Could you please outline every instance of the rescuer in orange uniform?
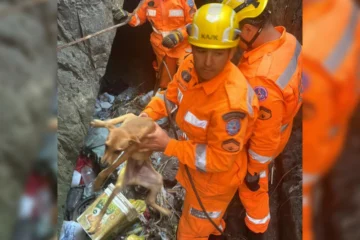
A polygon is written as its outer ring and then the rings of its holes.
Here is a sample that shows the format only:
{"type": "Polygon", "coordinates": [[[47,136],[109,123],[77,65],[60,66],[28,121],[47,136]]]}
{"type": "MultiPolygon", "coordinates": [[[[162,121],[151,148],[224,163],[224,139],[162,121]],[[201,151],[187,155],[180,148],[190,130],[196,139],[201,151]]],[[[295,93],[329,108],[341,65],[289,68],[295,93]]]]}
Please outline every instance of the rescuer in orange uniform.
{"type": "MultiPolygon", "coordinates": [[[[171,78],[175,73],[177,67],[185,56],[191,52],[191,48],[187,40],[186,25],[192,21],[193,16],[197,9],[194,0],[143,0],[133,12],[130,19],[129,24],[134,27],[141,25],[148,20],[153,28],[153,33],[151,34],[150,41],[157,58],[157,66],[160,66],[162,59],[166,56],[165,60],[166,64],[161,72],[160,84],[160,88],[166,88],[167,84],[171,81],[167,70],[168,68],[171,78]]],[[[129,14],[123,10],[117,14],[122,16],[115,15],[115,18],[121,18],[129,14]]]]}
{"type": "Polygon", "coordinates": [[[348,128],[348,123],[353,111],[357,104],[360,91],[360,77],[359,73],[360,51],[359,39],[360,35],[358,8],[353,0],[328,0],[315,2],[309,1],[304,1],[304,26],[303,30],[304,40],[304,68],[303,81],[304,89],[303,122],[303,240],[314,240],[312,218],[313,212],[312,199],[314,187],[324,175],[328,173],[341,152],[348,128]]]}
{"type": "Polygon", "coordinates": [[[224,229],[225,225],[222,219],[228,205],[245,176],[247,168],[247,155],[244,145],[251,132],[251,128],[257,116],[258,108],[258,101],[255,93],[237,67],[230,62],[239,40],[235,13],[231,8],[222,4],[214,3],[202,6],[195,15],[193,22],[189,30],[189,42],[192,46],[192,55],[187,56],[168,86],[166,93],[155,96],[140,116],[148,116],[155,120],[162,118],[167,115],[164,100],[169,101],[169,112],[177,111],[176,122],[181,131],[181,140],[171,139],[159,126],[154,133],[149,136],[149,141],[142,147],[158,151],[164,151],[165,155],[178,157],[179,163],[179,169],[177,175],[177,179],[186,190],[186,194],[182,214],[178,228],[177,239],[182,240],[202,239],[207,240],[210,234],[219,235],[220,233],[206,216],[197,199],[186,171],[187,166],[196,189],[207,213],[219,230],[224,229]]]}
{"type": "Polygon", "coordinates": [[[270,218],[268,187],[268,164],[282,152],[290,137],[294,118],[300,108],[302,100],[301,93],[301,46],[294,36],[287,32],[283,26],[274,27],[271,23],[268,0],[254,0],[250,1],[224,0],[223,3],[229,5],[236,11],[241,33],[239,46],[245,51],[238,65],[240,70],[253,88],[258,97],[260,107],[259,116],[255,124],[253,133],[248,143],[248,155],[249,159],[248,172],[245,182],[239,188],[240,198],[246,210],[245,223],[249,230],[248,239],[265,239],[263,233],[267,230],[270,218]]]}

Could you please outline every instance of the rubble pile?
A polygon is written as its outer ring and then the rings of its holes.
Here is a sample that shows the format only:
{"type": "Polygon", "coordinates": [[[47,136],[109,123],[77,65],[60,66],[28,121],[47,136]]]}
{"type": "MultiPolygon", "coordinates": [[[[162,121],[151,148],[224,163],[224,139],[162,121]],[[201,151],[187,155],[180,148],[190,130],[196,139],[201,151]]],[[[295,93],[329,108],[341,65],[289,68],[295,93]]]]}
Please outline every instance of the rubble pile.
{"type": "MultiPolygon", "coordinates": [[[[103,168],[100,163],[100,159],[104,155],[105,147],[104,143],[107,137],[108,131],[106,128],[90,128],[84,142],[77,160],[72,179],[70,190],[67,195],[64,218],[64,222],[61,230],[60,239],[74,239],[78,240],[89,239],[103,239],[96,234],[92,235],[86,234],[85,226],[91,223],[92,215],[96,215],[103,203],[100,199],[106,197],[106,193],[111,192],[118,176],[124,169],[126,162],[117,168],[117,170],[110,176],[101,192],[92,192],[92,183],[96,176],[103,168]]],[[[129,186],[125,188],[119,196],[124,201],[133,205],[139,215],[133,221],[125,221],[119,218],[119,222],[111,229],[112,233],[109,239],[153,239],[170,240],[175,239],[176,229],[181,213],[181,209],[184,198],[185,190],[176,182],[175,177],[178,167],[176,158],[166,156],[160,152],[154,152],[151,156],[151,160],[154,167],[164,178],[164,188],[158,196],[157,201],[159,205],[172,211],[172,215],[169,217],[161,216],[158,212],[146,207],[145,200],[147,193],[147,189],[139,186],[129,186]]],[[[146,94],[139,94],[136,88],[129,88],[117,96],[115,96],[105,93],[99,96],[96,100],[95,112],[92,118],[104,120],[128,113],[139,114],[143,108],[150,100],[153,93],[152,91],[146,94]]],[[[163,119],[158,122],[166,131],[168,126],[166,121],[163,119]]],[[[113,210],[118,206],[120,199],[117,204],[113,201],[110,205],[113,210]]],[[[125,213],[127,219],[129,219],[129,215],[125,213]]],[[[118,213],[116,216],[122,215],[118,213]]]]}

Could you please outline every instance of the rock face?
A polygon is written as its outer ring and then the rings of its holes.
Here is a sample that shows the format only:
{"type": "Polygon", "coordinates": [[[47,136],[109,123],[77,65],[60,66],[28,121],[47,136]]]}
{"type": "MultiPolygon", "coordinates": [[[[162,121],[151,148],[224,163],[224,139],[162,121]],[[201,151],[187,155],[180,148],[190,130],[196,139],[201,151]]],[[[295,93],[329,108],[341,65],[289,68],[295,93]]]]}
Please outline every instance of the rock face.
{"type": "Polygon", "coordinates": [[[54,47],[56,40],[56,4],[52,0],[47,3],[27,7],[25,11],[8,12],[14,1],[5,0],[0,3],[0,94],[1,98],[0,159],[0,186],[1,190],[0,201],[0,239],[9,239],[12,232],[17,215],[18,205],[18,200],[23,191],[24,183],[31,167],[38,154],[41,142],[41,131],[45,129],[47,118],[50,113],[50,100],[55,91],[54,87],[56,66],[55,62],[56,56],[54,47]]]}
{"type": "MultiPolygon", "coordinates": [[[[94,111],[95,101],[99,86],[99,81],[105,72],[106,66],[110,53],[113,40],[115,35],[115,31],[111,31],[96,37],[92,38],[76,45],[58,51],[58,99],[59,115],[58,119],[59,123],[58,138],[58,163],[59,167],[58,180],[58,196],[59,218],[58,224],[62,224],[63,217],[63,207],[70,184],[72,172],[81,146],[88,131],[88,127],[94,111]]],[[[58,45],[64,44],[98,31],[113,25],[112,9],[114,4],[113,0],[58,0],[58,17],[57,21],[58,27],[58,45]]]]}
{"type": "Polygon", "coordinates": [[[294,1],[284,0],[271,0],[272,6],[271,5],[272,16],[272,21],[275,26],[281,25],[285,27],[287,31],[294,35],[301,44],[302,42],[302,1],[298,0],[294,1]]]}

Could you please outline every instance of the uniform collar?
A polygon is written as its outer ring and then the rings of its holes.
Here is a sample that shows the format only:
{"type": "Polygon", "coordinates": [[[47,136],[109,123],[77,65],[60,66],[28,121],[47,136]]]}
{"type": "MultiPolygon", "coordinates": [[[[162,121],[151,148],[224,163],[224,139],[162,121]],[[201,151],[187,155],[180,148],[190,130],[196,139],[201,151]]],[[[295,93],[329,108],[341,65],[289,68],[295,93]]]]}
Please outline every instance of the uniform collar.
{"type": "Polygon", "coordinates": [[[212,79],[202,83],[198,83],[198,79],[197,77],[195,78],[196,80],[194,88],[198,88],[202,87],[206,95],[209,95],[219,88],[220,84],[224,83],[226,77],[231,69],[231,65],[232,65],[231,61],[229,60],[227,64],[225,65],[224,70],[215,77],[212,79]]]}
{"type": "Polygon", "coordinates": [[[278,39],[268,42],[265,43],[256,48],[249,51],[244,52],[243,57],[245,60],[246,58],[250,65],[251,64],[253,63],[260,58],[261,58],[266,54],[274,51],[278,48],[285,42],[286,38],[286,30],[283,26],[279,26],[274,28],[281,33],[281,37],[278,39]]]}

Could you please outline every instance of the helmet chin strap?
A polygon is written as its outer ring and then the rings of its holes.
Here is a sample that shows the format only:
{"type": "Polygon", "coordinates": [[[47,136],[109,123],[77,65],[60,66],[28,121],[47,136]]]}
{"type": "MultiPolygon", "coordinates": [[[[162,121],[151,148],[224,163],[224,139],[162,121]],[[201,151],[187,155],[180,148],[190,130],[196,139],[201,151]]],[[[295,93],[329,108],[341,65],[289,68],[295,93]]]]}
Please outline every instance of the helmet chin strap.
{"type": "Polygon", "coordinates": [[[246,44],[248,49],[252,49],[252,45],[258,37],[262,31],[265,24],[265,23],[264,21],[254,36],[250,41],[247,41],[240,35],[241,42],[242,41],[246,44]]]}

